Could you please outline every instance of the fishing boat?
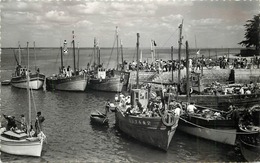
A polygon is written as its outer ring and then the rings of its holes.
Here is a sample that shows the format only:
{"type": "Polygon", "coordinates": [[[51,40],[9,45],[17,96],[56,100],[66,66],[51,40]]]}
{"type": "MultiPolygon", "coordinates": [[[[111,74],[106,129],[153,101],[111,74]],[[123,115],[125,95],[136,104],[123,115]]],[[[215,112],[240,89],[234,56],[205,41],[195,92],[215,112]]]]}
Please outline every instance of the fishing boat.
{"type": "MultiPolygon", "coordinates": [[[[138,80],[138,75],[137,78],[137,89],[131,89],[131,105],[127,106],[124,102],[119,99],[120,102],[117,105],[115,113],[116,122],[116,126],[122,131],[128,135],[140,141],[156,147],[165,151],[167,151],[168,148],[178,125],[178,121],[179,117],[176,117],[172,114],[167,114],[168,118],[163,114],[157,115],[159,114],[153,115],[146,115],[139,112],[135,112],[129,111],[129,108],[133,108],[137,105],[141,105],[145,108],[148,104],[149,94],[147,89],[139,89],[138,80]]],[[[139,45],[139,32],[137,35],[137,50],[139,45]]],[[[137,75],[139,70],[137,68],[137,75]]],[[[139,66],[139,60],[138,63],[139,66]]]]}
{"type": "MultiPolygon", "coordinates": [[[[71,33],[73,34],[73,38],[72,42],[73,46],[73,55],[74,67],[73,72],[70,67],[69,65],[68,68],[65,68],[63,64],[63,54],[68,52],[65,47],[64,49],[61,46],[61,67],[58,74],[56,74],[46,78],[46,89],[51,90],[71,91],[85,91],[87,85],[88,79],[88,77],[85,71],[79,71],[79,66],[77,71],[76,69],[75,44],[74,35],[74,31],[71,33]]],[[[65,46],[66,47],[67,43],[65,39],[64,44],[64,48],[65,46]]]]}
{"type": "MultiPolygon", "coordinates": [[[[30,88],[36,90],[41,89],[43,86],[45,78],[45,75],[39,72],[39,68],[38,70],[37,68],[35,73],[30,72],[30,70],[25,67],[22,67],[21,64],[21,49],[19,44],[19,62],[16,57],[15,55],[17,66],[14,73],[12,74],[11,81],[10,80],[11,85],[15,87],[20,88],[26,89],[27,87],[27,80],[26,73],[29,73],[30,78],[29,85],[30,88]]],[[[27,49],[28,51],[29,54],[29,49],[27,49]]]]}
{"type": "MultiPolygon", "coordinates": [[[[4,128],[5,127],[1,128],[0,138],[1,142],[0,141],[1,146],[0,150],[3,152],[10,154],[18,155],[35,156],[41,156],[41,154],[43,146],[43,142],[46,137],[42,131],[36,136],[38,137],[32,137],[31,133],[27,133],[23,130],[21,130],[14,128],[10,128],[12,129],[8,128],[10,127],[4,128]]],[[[28,73],[27,75],[27,87],[29,103],[29,116],[31,115],[31,89],[33,89],[29,87],[30,77],[28,73]]],[[[10,118],[13,118],[10,116],[4,116],[6,119],[11,120],[10,118]]],[[[31,131],[30,125],[27,127],[27,131],[31,131]]],[[[29,66],[29,57],[28,58],[28,68],[29,66]]],[[[29,117],[29,122],[30,121],[31,121],[31,117],[29,117]]],[[[27,49],[28,47],[28,42],[27,44],[27,49]]],[[[27,124],[31,124],[31,122],[30,122],[27,124]]],[[[29,56],[29,52],[28,55],[29,56]]],[[[13,120],[15,122],[14,119],[13,120]]]]}
{"type": "Polygon", "coordinates": [[[251,162],[260,161],[260,127],[258,126],[250,126],[252,127],[248,127],[241,130],[247,134],[241,135],[240,134],[239,139],[240,149],[242,154],[247,161],[251,162]]]}
{"type": "Polygon", "coordinates": [[[10,82],[10,80],[5,80],[1,82],[1,85],[10,85],[11,80],[10,82]]]}
{"type": "Polygon", "coordinates": [[[244,116],[240,122],[239,127],[240,131],[239,138],[239,143],[241,152],[245,159],[250,162],[255,162],[260,161],[260,129],[259,122],[260,124],[259,117],[260,109],[260,105],[255,105],[246,111],[250,114],[244,114],[247,116],[244,116]],[[249,115],[252,118],[245,118],[249,115]],[[257,117],[253,117],[256,115],[257,115],[257,117]],[[250,121],[248,124],[248,120],[250,121]]]}
{"type": "MultiPolygon", "coordinates": [[[[232,104],[237,106],[240,107],[251,107],[254,105],[259,104],[260,100],[260,93],[256,92],[257,93],[247,94],[212,94],[193,94],[195,93],[190,94],[190,100],[196,103],[196,104],[204,106],[209,107],[216,109],[220,109],[227,108],[232,104]]],[[[186,99],[186,95],[178,95],[176,98],[181,101],[185,100],[186,99]]],[[[194,82],[192,82],[192,86],[194,86],[194,82]]],[[[194,78],[193,76],[190,78],[194,78]]]]}
{"type": "MultiPolygon", "coordinates": [[[[164,116],[146,116],[141,114],[137,112],[136,114],[130,115],[126,114],[127,110],[127,108],[123,106],[118,105],[115,112],[116,124],[117,127],[122,131],[128,135],[140,141],[156,147],[161,149],[167,151],[168,148],[178,125],[178,121],[179,117],[176,117],[172,115],[170,115],[172,120],[170,125],[167,124],[164,116]]],[[[132,89],[131,97],[132,101],[131,106],[135,106],[136,105],[135,100],[137,99],[141,102],[143,106],[146,106],[148,102],[147,94],[148,94],[147,90],[139,89],[132,89]]]]}
{"type": "Polygon", "coordinates": [[[107,124],[108,124],[109,119],[108,119],[107,115],[104,114],[96,110],[97,111],[91,112],[90,118],[91,122],[102,125],[107,124]]]}
{"type": "MultiPolygon", "coordinates": [[[[186,133],[202,138],[222,143],[231,145],[235,145],[237,130],[237,126],[236,122],[238,122],[238,115],[236,110],[234,111],[230,109],[230,115],[233,111],[234,116],[228,117],[221,115],[225,112],[221,112],[215,109],[199,105],[195,105],[191,102],[191,98],[189,94],[190,85],[189,78],[190,73],[189,68],[189,64],[187,64],[186,74],[187,76],[186,94],[184,99],[181,101],[187,104],[187,108],[185,109],[183,114],[181,115],[179,124],[178,129],[186,133]],[[197,110],[197,112],[194,112],[193,108],[197,110]]],[[[188,42],[186,40],[186,62],[188,62],[189,58],[188,42]]]]}
{"type": "Polygon", "coordinates": [[[231,145],[235,145],[237,130],[236,124],[234,119],[230,118],[223,117],[219,111],[214,109],[195,105],[197,109],[198,109],[200,113],[198,114],[191,114],[187,113],[182,115],[180,118],[178,129],[179,130],[194,136],[217,142],[231,145]]]}
{"type": "Polygon", "coordinates": [[[123,70],[124,66],[123,65],[123,56],[122,49],[121,47],[122,61],[122,70],[119,70],[119,58],[118,39],[118,29],[116,28],[117,48],[117,68],[112,70],[107,70],[101,65],[100,60],[100,48],[97,42],[95,37],[94,42],[94,71],[92,75],[89,80],[88,87],[91,89],[99,91],[116,92],[120,92],[123,90],[124,86],[127,86],[129,81],[130,73],[123,70]],[[97,57],[95,55],[97,50],[97,57]],[[96,57],[97,58],[97,62],[96,59],[96,57]]]}

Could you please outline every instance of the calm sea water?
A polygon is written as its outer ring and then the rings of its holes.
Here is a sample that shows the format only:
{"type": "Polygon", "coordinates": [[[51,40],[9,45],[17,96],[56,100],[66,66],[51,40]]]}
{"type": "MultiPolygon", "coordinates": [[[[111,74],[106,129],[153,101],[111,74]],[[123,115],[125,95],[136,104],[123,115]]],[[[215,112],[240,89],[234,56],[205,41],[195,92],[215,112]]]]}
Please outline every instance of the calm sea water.
{"type": "MultiPolygon", "coordinates": [[[[96,109],[103,112],[107,98],[113,100],[115,93],[110,93],[89,91],[83,92],[76,92],[46,91],[40,90],[33,92],[35,107],[32,108],[33,122],[37,111],[41,111],[46,120],[44,123],[44,132],[47,137],[47,141],[44,145],[42,155],[40,158],[21,156],[15,156],[3,153],[1,155],[2,162],[66,162],[125,162],[184,162],[207,161],[230,162],[245,161],[238,148],[233,146],[225,145],[197,138],[178,131],[174,136],[167,153],[140,142],[122,133],[114,126],[115,118],[113,113],[109,114],[109,126],[97,126],[90,123],[90,112],[96,109]]],[[[13,115],[18,118],[20,114],[25,114],[28,118],[28,99],[26,90],[14,88],[10,86],[1,86],[1,114],[13,115]]],[[[59,65],[59,49],[36,49],[37,59],[37,65],[47,76],[57,72],[59,65]]],[[[12,72],[15,66],[14,51],[9,49],[3,49],[1,57],[1,80],[9,79],[12,72]]],[[[80,65],[84,68],[89,61],[92,50],[80,50],[80,65]]],[[[132,60],[136,50],[134,49],[126,49],[124,53],[126,57],[132,60]]],[[[111,49],[103,50],[103,56],[110,59],[111,49]]],[[[30,51],[32,68],[34,67],[34,61],[33,50],[30,51]]],[[[23,58],[24,63],[26,59],[26,50],[22,50],[23,58]]],[[[72,65],[68,59],[71,54],[68,54],[65,63],[72,65]]],[[[161,54],[166,59],[170,57],[169,53],[161,54]]],[[[1,117],[2,125],[6,121],[1,117]]],[[[112,67],[114,63],[108,63],[112,67]]],[[[149,52],[147,49],[147,57],[149,52]]],[[[115,61],[115,58],[110,61],[115,61]]]]}

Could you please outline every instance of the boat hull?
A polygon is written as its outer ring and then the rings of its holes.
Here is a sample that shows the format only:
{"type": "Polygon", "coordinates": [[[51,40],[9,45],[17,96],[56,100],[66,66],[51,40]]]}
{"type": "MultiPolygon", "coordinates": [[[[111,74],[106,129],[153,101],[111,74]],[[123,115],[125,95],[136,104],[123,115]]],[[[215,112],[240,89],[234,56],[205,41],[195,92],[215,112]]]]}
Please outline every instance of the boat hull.
{"type": "Polygon", "coordinates": [[[40,157],[41,155],[43,143],[43,140],[39,140],[30,141],[25,139],[21,140],[13,140],[6,138],[2,136],[0,136],[1,144],[1,151],[9,154],[20,155],[35,156],[40,157]]]}
{"type": "Polygon", "coordinates": [[[214,127],[206,126],[201,126],[200,124],[196,124],[187,120],[180,118],[178,129],[179,130],[189,134],[192,135],[209,140],[231,145],[235,145],[236,137],[236,128],[234,127],[222,127],[216,123],[214,127]]]}
{"type": "Polygon", "coordinates": [[[116,124],[119,128],[122,131],[128,135],[140,141],[151,145],[159,148],[163,150],[167,151],[168,148],[174,134],[178,125],[178,120],[173,126],[169,127],[165,126],[162,122],[161,117],[142,117],[132,116],[130,115],[126,116],[117,108],[116,113],[115,111],[116,120],[116,124]]]}
{"type": "Polygon", "coordinates": [[[53,90],[70,91],[85,91],[87,84],[87,77],[84,75],[80,75],[82,76],[76,76],[64,78],[50,77],[49,76],[46,80],[46,88],[49,90],[53,90]]]}
{"type": "Polygon", "coordinates": [[[5,80],[1,82],[1,85],[10,85],[11,80],[10,82],[10,80],[5,80]]]}
{"type": "MultiPolygon", "coordinates": [[[[44,83],[45,77],[43,74],[32,74],[34,75],[30,75],[29,87],[32,89],[37,90],[42,88],[44,83]]],[[[27,81],[26,77],[12,77],[11,82],[10,82],[12,86],[17,87],[15,88],[19,88],[26,89],[27,87],[27,81]]]]}
{"type": "Polygon", "coordinates": [[[90,79],[88,86],[88,88],[95,90],[101,91],[112,92],[121,92],[123,88],[124,84],[124,83],[125,82],[121,81],[121,77],[119,76],[115,76],[117,77],[113,77],[105,79],[90,79]]]}
{"type": "Polygon", "coordinates": [[[241,152],[245,159],[250,162],[260,161],[260,148],[259,144],[258,146],[247,143],[241,139],[240,140],[240,146],[241,152]]]}

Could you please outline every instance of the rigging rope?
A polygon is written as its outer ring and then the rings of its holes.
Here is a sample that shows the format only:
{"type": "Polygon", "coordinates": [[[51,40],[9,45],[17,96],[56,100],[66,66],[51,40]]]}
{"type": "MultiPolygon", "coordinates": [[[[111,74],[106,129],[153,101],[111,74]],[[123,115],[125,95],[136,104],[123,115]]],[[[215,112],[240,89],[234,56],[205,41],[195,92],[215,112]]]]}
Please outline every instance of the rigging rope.
{"type": "MultiPolygon", "coordinates": [[[[108,66],[110,62],[111,58],[114,48],[116,41],[116,39],[114,39],[113,47],[111,53],[106,67],[108,67],[108,66]]],[[[114,38],[116,38],[116,33],[115,36],[114,38]]]]}
{"type": "Polygon", "coordinates": [[[168,43],[168,42],[175,33],[176,35],[176,31],[179,29],[177,28],[173,33],[167,40],[163,45],[162,47],[165,47],[166,43],[168,43]]]}

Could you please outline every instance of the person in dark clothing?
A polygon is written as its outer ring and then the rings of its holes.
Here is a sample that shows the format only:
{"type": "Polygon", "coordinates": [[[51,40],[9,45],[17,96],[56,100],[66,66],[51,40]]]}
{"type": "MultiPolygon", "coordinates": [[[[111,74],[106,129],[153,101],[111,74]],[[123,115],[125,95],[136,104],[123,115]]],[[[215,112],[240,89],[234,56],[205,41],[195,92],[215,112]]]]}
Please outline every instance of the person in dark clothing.
{"type": "Polygon", "coordinates": [[[238,121],[240,116],[239,112],[236,107],[234,107],[232,113],[232,119],[234,119],[237,123],[238,121]]]}
{"type": "Polygon", "coordinates": [[[248,110],[245,110],[239,120],[239,124],[240,124],[244,126],[252,125],[253,123],[253,119],[252,112],[248,110]]]}
{"type": "Polygon", "coordinates": [[[138,99],[136,99],[136,103],[138,107],[140,112],[142,113],[144,109],[142,106],[142,105],[138,99]]]}
{"type": "Polygon", "coordinates": [[[15,117],[13,116],[9,116],[3,115],[4,117],[7,121],[7,125],[6,129],[7,131],[10,130],[15,129],[17,126],[15,122],[15,117]]]}
{"type": "Polygon", "coordinates": [[[37,136],[42,130],[42,123],[44,122],[45,118],[42,116],[40,111],[38,112],[37,113],[35,124],[35,128],[36,132],[35,135],[37,136]]]}
{"type": "Polygon", "coordinates": [[[230,104],[229,108],[228,106],[228,111],[226,112],[222,112],[224,116],[225,114],[226,118],[227,119],[232,118],[234,110],[235,110],[235,106],[232,104],[230,104]]]}
{"type": "Polygon", "coordinates": [[[109,113],[110,105],[110,100],[108,98],[105,108],[105,116],[107,116],[108,111],[109,113]]]}

